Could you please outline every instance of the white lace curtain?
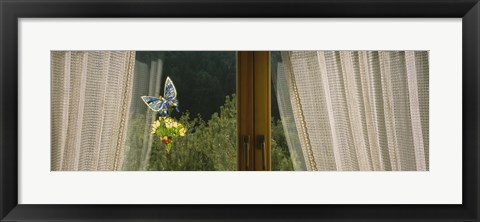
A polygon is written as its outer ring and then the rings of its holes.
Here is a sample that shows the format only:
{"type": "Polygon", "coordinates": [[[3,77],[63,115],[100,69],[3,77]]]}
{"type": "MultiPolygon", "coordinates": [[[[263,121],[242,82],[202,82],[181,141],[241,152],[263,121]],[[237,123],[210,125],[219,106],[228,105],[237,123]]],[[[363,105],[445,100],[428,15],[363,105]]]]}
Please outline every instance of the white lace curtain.
{"type": "Polygon", "coordinates": [[[283,64],[279,65],[276,81],[280,112],[290,150],[305,162],[293,164],[297,170],[304,167],[308,170],[348,171],[352,170],[369,171],[399,170],[404,171],[424,171],[429,169],[429,85],[428,52],[424,51],[296,51],[282,53],[283,64]]]}
{"type": "Polygon", "coordinates": [[[132,93],[133,73],[135,58],[135,52],[129,51],[52,51],[51,56],[51,105],[51,143],[52,147],[51,158],[51,169],[67,171],[80,170],[118,170],[122,169],[123,158],[131,97],[132,93]]]}

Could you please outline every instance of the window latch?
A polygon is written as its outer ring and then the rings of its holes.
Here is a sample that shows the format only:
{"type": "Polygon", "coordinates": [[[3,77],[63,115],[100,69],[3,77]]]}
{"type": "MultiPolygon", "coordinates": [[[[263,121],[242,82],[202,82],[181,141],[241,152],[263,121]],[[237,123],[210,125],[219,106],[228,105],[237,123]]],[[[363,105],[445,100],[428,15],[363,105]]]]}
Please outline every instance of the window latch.
{"type": "Polygon", "coordinates": [[[266,156],[265,141],[265,137],[264,135],[260,135],[257,137],[258,145],[258,149],[262,150],[261,151],[262,157],[262,170],[265,171],[266,169],[266,156]]]}

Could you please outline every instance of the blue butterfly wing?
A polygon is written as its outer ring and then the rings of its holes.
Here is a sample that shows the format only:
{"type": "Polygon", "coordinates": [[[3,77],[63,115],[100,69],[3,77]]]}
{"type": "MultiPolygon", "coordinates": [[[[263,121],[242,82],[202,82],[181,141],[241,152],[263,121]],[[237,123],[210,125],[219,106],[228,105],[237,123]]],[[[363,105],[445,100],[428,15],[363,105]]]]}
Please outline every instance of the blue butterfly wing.
{"type": "Polygon", "coordinates": [[[162,97],[162,101],[161,102],[159,112],[158,110],[159,115],[164,116],[168,116],[168,107],[169,109],[168,102],[164,99],[162,97]]]}
{"type": "Polygon", "coordinates": [[[166,100],[162,98],[162,99],[159,105],[159,109],[162,110],[167,110],[168,108],[168,104],[166,100]]]}
{"type": "Polygon", "coordinates": [[[143,96],[141,97],[145,104],[152,110],[156,112],[159,112],[162,108],[162,106],[165,106],[165,101],[157,98],[156,97],[148,96],[143,96]]]}
{"type": "Polygon", "coordinates": [[[165,82],[164,91],[164,98],[168,101],[172,101],[170,100],[176,99],[177,94],[176,89],[173,83],[169,77],[168,76],[165,82]]]}

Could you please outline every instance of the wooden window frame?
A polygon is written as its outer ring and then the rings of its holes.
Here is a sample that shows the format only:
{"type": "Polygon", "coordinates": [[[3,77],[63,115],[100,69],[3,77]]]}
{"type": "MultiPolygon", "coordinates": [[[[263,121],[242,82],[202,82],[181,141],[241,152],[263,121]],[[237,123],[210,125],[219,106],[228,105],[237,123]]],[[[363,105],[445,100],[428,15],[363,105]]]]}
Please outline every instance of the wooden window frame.
{"type": "Polygon", "coordinates": [[[238,170],[243,171],[271,171],[271,72],[270,51],[239,51],[237,54],[237,145],[238,149],[237,154],[238,170]]]}

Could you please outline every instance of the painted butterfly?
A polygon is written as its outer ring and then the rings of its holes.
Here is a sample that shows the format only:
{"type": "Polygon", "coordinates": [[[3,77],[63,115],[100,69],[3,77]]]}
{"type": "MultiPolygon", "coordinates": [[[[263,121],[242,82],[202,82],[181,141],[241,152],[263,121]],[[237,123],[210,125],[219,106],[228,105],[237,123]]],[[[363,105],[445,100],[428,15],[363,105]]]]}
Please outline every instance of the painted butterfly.
{"type": "Polygon", "coordinates": [[[143,96],[141,97],[145,104],[152,110],[159,113],[162,116],[169,116],[168,110],[173,107],[175,107],[177,112],[179,112],[178,106],[180,102],[176,99],[177,93],[175,87],[173,83],[169,77],[166,78],[164,89],[164,96],[159,96],[158,98],[151,96],[143,96]]]}

